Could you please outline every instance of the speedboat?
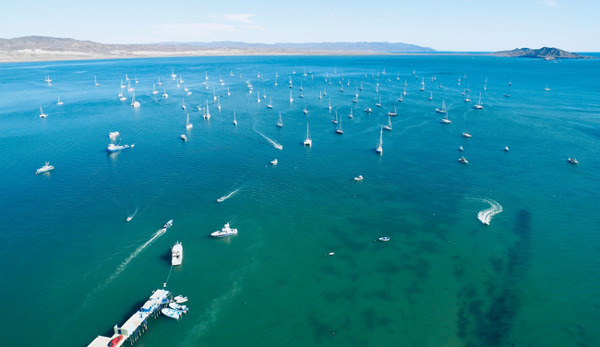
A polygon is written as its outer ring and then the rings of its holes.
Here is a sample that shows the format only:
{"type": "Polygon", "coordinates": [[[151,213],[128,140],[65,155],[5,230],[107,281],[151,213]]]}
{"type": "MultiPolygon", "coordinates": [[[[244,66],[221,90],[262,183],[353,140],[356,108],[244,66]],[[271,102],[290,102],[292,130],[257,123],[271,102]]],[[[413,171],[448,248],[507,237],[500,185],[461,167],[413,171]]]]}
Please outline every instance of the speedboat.
{"type": "Polygon", "coordinates": [[[568,160],[569,163],[576,165],[578,164],[578,160],[574,157],[569,157],[568,160]]]}
{"type": "Polygon", "coordinates": [[[173,219],[169,220],[163,227],[163,228],[168,229],[171,227],[172,227],[173,223],[173,219]]]}
{"type": "Polygon", "coordinates": [[[222,229],[220,230],[215,231],[210,234],[213,237],[225,237],[230,236],[237,235],[238,231],[234,228],[230,228],[230,224],[226,223],[222,229]]]}
{"type": "Polygon", "coordinates": [[[181,265],[183,256],[183,248],[181,242],[176,242],[176,243],[172,248],[171,250],[172,254],[172,261],[171,259],[172,266],[176,266],[181,265]]]}
{"type": "Polygon", "coordinates": [[[189,308],[185,305],[181,305],[175,302],[171,302],[167,305],[172,309],[182,311],[183,313],[187,313],[189,310],[189,308]]]}
{"type": "Polygon", "coordinates": [[[362,179],[364,179],[362,175],[358,175],[360,176],[354,177],[354,181],[360,182],[364,180],[362,179]]]}
{"type": "Polygon", "coordinates": [[[273,166],[276,166],[278,164],[278,160],[276,159],[273,160],[269,163],[273,166]]]}
{"type": "Polygon", "coordinates": [[[45,162],[45,165],[40,168],[36,170],[36,174],[39,174],[48,172],[54,170],[54,166],[50,165],[49,166],[49,162],[45,162]]]}
{"type": "Polygon", "coordinates": [[[179,296],[176,296],[172,299],[178,304],[182,304],[188,301],[188,298],[181,295],[177,295],[179,296]]]}
{"type": "Polygon", "coordinates": [[[468,131],[464,131],[466,132],[463,132],[462,136],[466,138],[471,138],[472,136],[468,131]]]}
{"type": "Polygon", "coordinates": [[[468,164],[468,161],[467,160],[464,156],[458,159],[459,162],[464,164],[468,164]]]}
{"type": "Polygon", "coordinates": [[[110,143],[106,149],[106,150],[108,153],[112,153],[117,152],[131,147],[133,146],[127,145],[116,145],[112,143],[111,144],[110,143]]]}
{"type": "Polygon", "coordinates": [[[379,236],[378,241],[384,242],[388,242],[390,239],[391,238],[386,236],[384,237],[380,237],[379,236]]]}
{"type": "Polygon", "coordinates": [[[183,311],[177,310],[170,308],[163,308],[161,311],[162,314],[170,318],[177,320],[180,318],[183,313],[183,311]]]}

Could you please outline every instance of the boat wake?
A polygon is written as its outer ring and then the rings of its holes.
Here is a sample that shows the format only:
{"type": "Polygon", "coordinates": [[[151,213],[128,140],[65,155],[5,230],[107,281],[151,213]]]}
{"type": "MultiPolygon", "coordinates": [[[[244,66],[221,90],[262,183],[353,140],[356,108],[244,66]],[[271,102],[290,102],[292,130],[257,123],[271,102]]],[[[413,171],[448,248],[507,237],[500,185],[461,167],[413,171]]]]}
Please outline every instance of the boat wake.
{"type": "Polygon", "coordinates": [[[121,273],[122,273],[130,262],[137,256],[148,246],[154,241],[165,233],[168,230],[165,228],[161,228],[147,241],[142,245],[137,248],[132,254],[121,263],[117,269],[109,278],[104,285],[108,284],[113,280],[121,273]]]}
{"type": "Polygon", "coordinates": [[[240,189],[239,187],[238,189],[236,189],[230,193],[221,197],[216,200],[218,203],[222,202],[228,199],[237,193],[240,189]]]}
{"type": "Polygon", "coordinates": [[[502,212],[503,210],[502,206],[497,202],[493,200],[487,199],[476,199],[487,203],[491,206],[489,208],[478,212],[477,217],[481,222],[482,224],[486,225],[490,225],[490,223],[493,217],[494,216],[502,212]]]}
{"type": "Polygon", "coordinates": [[[261,132],[255,129],[254,130],[254,131],[261,135],[264,139],[268,141],[271,145],[277,149],[282,150],[283,146],[280,144],[279,144],[265,135],[261,132]]]}

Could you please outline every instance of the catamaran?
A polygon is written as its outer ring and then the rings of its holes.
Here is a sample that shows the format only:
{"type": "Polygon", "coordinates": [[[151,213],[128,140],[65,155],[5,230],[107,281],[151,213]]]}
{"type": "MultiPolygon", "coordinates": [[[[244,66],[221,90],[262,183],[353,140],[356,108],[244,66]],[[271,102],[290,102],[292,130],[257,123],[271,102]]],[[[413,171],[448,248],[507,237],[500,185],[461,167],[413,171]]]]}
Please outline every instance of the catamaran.
{"type": "Polygon", "coordinates": [[[304,141],[304,146],[312,147],[312,140],[310,136],[309,128],[309,124],[307,122],[307,132],[306,139],[304,141]]]}

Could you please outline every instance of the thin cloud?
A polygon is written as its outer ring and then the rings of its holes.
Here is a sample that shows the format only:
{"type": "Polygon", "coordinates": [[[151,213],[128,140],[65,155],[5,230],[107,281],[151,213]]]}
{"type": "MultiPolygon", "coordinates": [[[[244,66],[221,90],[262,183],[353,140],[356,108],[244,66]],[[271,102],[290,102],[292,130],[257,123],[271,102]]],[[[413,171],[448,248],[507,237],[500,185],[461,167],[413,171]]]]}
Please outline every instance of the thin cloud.
{"type": "Polygon", "coordinates": [[[551,7],[559,7],[559,5],[553,0],[545,0],[541,2],[543,5],[551,7]]]}
{"type": "Polygon", "coordinates": [[[250,18],[256,16],[253,14],[227,14],[223,15],[223,18],[230,21],[238,22],[248,24],[254,24],[254,22],[250,20],[250,18]]]}

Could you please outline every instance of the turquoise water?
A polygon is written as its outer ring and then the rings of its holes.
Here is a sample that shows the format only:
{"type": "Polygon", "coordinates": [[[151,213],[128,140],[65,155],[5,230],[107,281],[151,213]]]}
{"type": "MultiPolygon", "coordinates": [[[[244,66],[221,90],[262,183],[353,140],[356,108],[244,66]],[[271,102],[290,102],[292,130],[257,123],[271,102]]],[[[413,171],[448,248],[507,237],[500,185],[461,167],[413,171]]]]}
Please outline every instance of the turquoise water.
{"type": "Polygon", "coordinates": [[[178,240],[184,244],[183,266],[173,269],[166,288],[189,297],[190,312],[179,321],[158,317],[136,346],[283,346],[397,346],[598,345],[600,341],[600,239],[598,235],[600,191],[600,64],[599,60],[545,61],[475,56],[334,57],[218,57],[0,64],[0,138],[2,170],[1,191],[0,261],[5,314],[0,319],[0,339],[6,345],[85,345],[123,323],[170,275],[170,247],[178,240]],[[118,87],[126,73],[131,79],[140,109],[118,100],[118,87]],[[106,155],[109,131],[119,131],[123,142],[136,146],[115,155],[106,155]],[[383,132],[383,156],[374,153],[380,131],[395,103],[398,113],[391,132],[383,132]],[[239,236],[223,241],[207,237],[229,220],[239,231],[239,236]],[[435,110],[445,100],[452,124],[444,126],[435,110]],[[170,98],[165,100],[150,93],[159,76],[170,98]],[[476,216],[493,205],[495,213],[486,227],[476,216]],[[170,231],[147,243],[168,219],[176,220],[170,231]],[[207,122],[195,108],[208,100],[212,118],[207,122]],[[57,168],[48,175],[33,174],[46,160],[57,168]],[[192,92],[189,96],[170,77],[172,69],[192,92]],[[302,147],[308,120],[314,147],[302,147]],[[343,135],[334,134],[335,110],[342,119],[343,135]],[[184,97],[194,128],[185,132],[184,97]],[[214,200],[238,188],[239,192],[220,204],[214,200]],[[465,103],[461,94],[468,86],[473,103],[465,103]],[[472,109],[481,91],[484,110],[472,109]],[[258,131],[284,147],[277,151],[258,131]],[[379,236],[390,236],[390,243],[374,242],[379,236]],[[567,164],[568,156],[576,156],[580,165],[567,164]],[[469,160],[468,166],[456,162],[462,154],[469,160]],[[281,111],[284,128],[274,127],[281,111]],[[474,137],[465,140],[461,135],[467,128],[474,137]],[[38,118],[40,104],[49,118],[38,118]],[[351,102],[362,82],[358,103],[351,102]],[[294,102],[288,102],[292,77],[294,102]],[[213,101],[213,87],[223,109],[213,101]],[[48,74],[53,80],[51,87],[43,81],[48,74]],[[406,95],[398,102],[406,80],[406,95]],[[131,223],[124,220],[137,210],[131,223]],[[246,80],[255,87],[250,95],[246,80]],[[352,181],[360,173],[364,182],[352,181]],[[274,109],[265,107],[271,97],[274,109]],[[232,124],[234,110],[239,125],[232,124]],[[325,88],[328,96],[317,98],[325,88]],[[178,136],[187,133],[185,144],[178,136]],[[268,163],[277,157],[276,168],[268,163]]]}

